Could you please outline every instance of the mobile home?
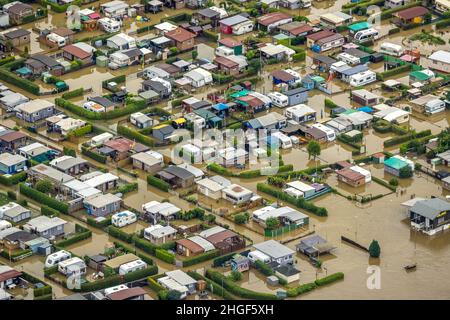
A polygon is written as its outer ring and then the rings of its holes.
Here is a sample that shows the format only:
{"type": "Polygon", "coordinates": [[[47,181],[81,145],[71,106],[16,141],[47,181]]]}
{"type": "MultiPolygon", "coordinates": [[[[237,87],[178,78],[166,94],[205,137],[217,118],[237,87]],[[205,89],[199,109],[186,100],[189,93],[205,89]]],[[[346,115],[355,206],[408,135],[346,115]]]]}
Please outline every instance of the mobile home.
{"type": "Polygon", "coordinates": [[[316,123],[311,126],[319,130],[320,130],[326,134],[327,140],[328,141],[334,141],[336,138],[336,134],[334,130],[320,123],[316,123]]]}
{"type": "Polygon", "coordinates": [[[136,214],[130,211],[123,211],[118,213],[117,213],[112,216],[112,224],[117,227],[122,227],[133,223],[137,221],[137,217],[136,214]]]}
{"type": "Polygon", "coordinates": [[[289,100],[287,96],[281,93],[277,92],[271,92],[266,95],[271,99],[273,105],[274,105],[281,108],[287,107],[289,104],[289,100]]]}
{"type": "Polygon", "coordinates": [[[72,256],[70,252],[63,250],[61,250],[47,256],[45,262],[45,268],[49,268],[59,264],[61,262],[70,259],[72,256]]]}
{"type": "Polygon", "coordinates": [[[381,53],[385,53],[385,54],[398,57],[402,55],[404,52],[403,47],[400,45],[395,44],[393,43],[385,42],[381,44],[379,52],[381,53]]]}
{"type": "Polygon", "coordinates": [[[93,146],[97,147],[102,145],[106,142],[110,140],[114,137],[113,134],[106,132],[99,135],[93,137],[90,141],[90,145],[93,146]]]}
{"type": "Polygon", "coordinates": [[[379,31],[374,28],[369,28],[369,29],[358,31],[354,36],[354,38],[355,42],[359,43],[363,43],[368,41],[377,40],[379,37],[379,31]]]}
{"type": "Polygon", "coordinates": [[[119,267],[119,275],[125,275],[129,273],[147,268],[147,264],[144,261],[140,260],[136,260],[122,265],[119,267]]]}
{"type": "Polygon", "coordinates": [[[0,220],[0,231],[2,231],[12,227],[12,224],[9,222],[5,220],[0,220]]]}
{"type": "Polygon", "coordinates": [[[87,269],[85,262],[81,259],[77,257],[74,257],[69,259],[62,261],[58,263],[58,271],[64,275],[68,276],[67,277],[71,276],[75,274],[79,274],[81,275],[86,273],[86,269],[87,269]]]}
{"type": "Polygon", "coordinates": [[[368,70],[350,76],[349,80],[349,84],[356,87],[368,84],[373,82],[376,81],[376,73],[372,71],[368,70]]]}
{"type": "Polygon", "coordinates": [[[278,142],[279,146],[283,149],[287,149],[292,148],[292,142],[290,138],[286,135],[280,132],[275,132],[271,134],[272,139],[276,139],[278,142]]]}

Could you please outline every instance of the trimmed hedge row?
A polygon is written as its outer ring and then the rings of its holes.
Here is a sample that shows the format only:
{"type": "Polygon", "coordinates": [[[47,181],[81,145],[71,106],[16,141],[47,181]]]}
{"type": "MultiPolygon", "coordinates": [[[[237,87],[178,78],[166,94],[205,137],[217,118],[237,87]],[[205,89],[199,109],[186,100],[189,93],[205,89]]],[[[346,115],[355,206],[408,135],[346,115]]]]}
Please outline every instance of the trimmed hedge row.
{"type": "Polygon", "coordinates": [[[313,290],[317,288],[317,286],[313,281],[312,283],[308,283],[301,285],[300,286],[288,289],[287,292],[288,297],[295,297],[302,294],[306,293],[313,290]]]}
{"type": "Polygon", "coordinates": [[[114,226],[110,225],[108,228],[108,234],[116,238],[125,242],[130,243],[132,242],[133,235],[129,234],[114,226]]]}
{"type": "Polygon", "coordinates": [[[152,137],[144,135],[137,131],[128,127],[119,125],[117,129],[118,134],[130,139],[151,147],[155,146],[155,141],[152,137]]]}
{"type": "Polygon", "coordinates": [[[383,10],[380,15],[381,20],[383,20],[391,18],[393,13],[410,8],[421,5],[421,2],[414,2],[412,3],[406,4],[398,7],[386,10],[383,10]]]}
{"type": "Polygon", "coordinates": [[[82,137],[89,133],[90,133],[93,131],[93,127],[92,124],[86,124],[85,126],[78,128],[70,132],[69,132],[68,136],[82,137]]]}
{"type": "Polygon", "coordinates": [[[336,273],[335,273],[320,279],[315,280],[315,284],[318,286],[323,286],[334,282],[340,280],[344,279],[344,273],[340,272],[336,273]]]}
{"type": "Polygon", "coordinates": [[[387,182],[374,176],[372,176],[372,180],[377,183],[395,192],[397,188],[396,186],[391,185],[387,182]]]}
{"type": "Polygon", "coordinates": [[[405,64],[403,65],[393,69],[378,73],[376,75],[378,80],[383,81],[387,78],[406,72],[410,71],[411,69],[411,65],[409,64],[405,64]]]}
{"type": "Polygon", "coordinates": [[[328,214],[327,209],[323,207],[319,207],[303,198],[296,198],[287,194],[281,190],[264,183],[257,183],[257,191],[263,192],[283,201],[285,201],[297,207],[305,210],[318,216],[327,216],[328,214]]]}
{"type": "Polygon", "coordinates": [[[155,292],[157,293],[163,290],[165,290],[165,288],[160,285],[153,277],[148,277],[147,279],[147,283],[150,288],[151,289],[155,292]]]}
{"type": "Polygon", "coordinates": [[[236,253],[233,252],[233,253],[226,254],[218,257],[213,260],[213,267],[217,267],[221,266],[226,262],[232,259],[232,258],[236,253]]]}
{"type": "Polygon", "coordinates": [[[6,177],[3,175],[0,176],[0,184],[7,186],[15,185],[26,180],[27,178],[27,173],[26,171],[22,171],[22,172],[14,174],[8,177],[6,177]]]}
{"type": "Polygon", "coordinates": [[[149,277],[158,273],[158,268],[156,265],[152,265],[144,269],[129,273],[125,275],[114,275],[110,277],[95,281],[96,282],[89,282],[81,284],[81,288],[77,291],[87,292],[99,290],[114,286],[120,285],[121,283],[125,283],[142,279],[149,277]]]}
{"type": "Polygon", "coordinates": [[[0,256],[2,256],[4,258],[9,260],[14,259],[22,255],[28,254],[29,253],[33,251],[29,249],[25,249],[27,250],[19,250],[14,252],[10,255],[8,251],[4,250],[1,253],[0,251],[0,256]]]}
{"type": "Polygon", "coordinates": [[[211,286],[212,286],[214,294],[215,294],[222,297],[226,300],[235,300],[235,297],[229,292],[219,284],[201,275],[194,271],[187,271],[187,274],[196,280],[204,280],[208,284],[207,289],[210,290],[211,286]]]}
{"type": "Polygon", "coordinates": [[[111,82],[114,82],[118,84],[123,83],[126,81],[126,75],[120,75],[103,81],[101,86],[104,88],[107,88],[107,84],[111,82]]]}
{"type": "Polygon", "coordinates": [[[175,255],[171,253],[166,250],[158,248],[158,249],[155,250],[155,257],[167,263],[171,264],[175,264],[175,255]]]}
{"type": "Polygon", "coordinates": [[[255,263],[255,268],[260,271],[260,272],[266,276],[270,276],[274,275],[274,272],[272,268],[268,265],[259,260],[258,259],[255,263]]]}
{"type": "Polygon", "coordinates": [[[117,191],[120,193],[125,194],[134,191],[138,189],[138,183],[129,183],[124,185],[123,185],[119,187],[117,191]]]}
{"type": "Polygon", "coordinates": [[[69,210],[69,208],[68,204],[57,200],[37,190],[30,187],[29,187],[23,183],[20,183],[19,187],[20,193],[38,202],[56,210],[64,214],[68,214],[69,210]]]}
{"type": "Polygon", "coordinates": [[[210,251],[191,257],[190,257],[182,261],[183,263],[183,267],[186,267],[194,265],[214,258],[219,256],[220,255],[220,251],[217,249],[215,249],[210,251]]]}
{"type": "Polygon", "coordinates": [[[6,82],[16,86],[26,91],[35,95],[39,95],[40,90],[39,86],[32,82],[26,79],[24,79],[7,70],[3,68],[0,68],[0,80],[2,80],[6,82]]]}
{"type": "Polygon", "coordinates": [[[432,135],[431,130],[427,129],[429,130],[424,130],[420,132],[416,133],[414,133],[414,132],[399,136],[384,141],[384,147],[388,147],[400,144],[406,142],[410,140],[424,137],[432,135]]]}
{"type": "Polygon", "coordinates": [[[102,229],[111,225],[111,217],[107,218],[104,220],[100,222],[97,222],[94,218],[90,217],[88,217],[87,220],[87,224],[96,228],[102,229]]]}
{"type": "Polygon", "coordinates": [[[92,237],[92,231],[89,230],[77,224],[76,226],[76,230],[82,230],[82,231],[77,233],[71,237],[67,239],[61,241],[56,244],[58,247],[62,247],[63,248],[92,237]]]}
{"type": "Polygon", "coordinates": [[[56,210],[45,205],[42,205],[40,209],[41,214],[47,216],[59,216],[60,212],[56,210]]]}
{"type": "Polygon", "coordinates": [[[279,298],[275,295],[267,293],[258,292],[243,288],[218,272],[208,269],[206,272],[206,277],[213,281],[217,283],[223,283],[223,287],[235,295],[247,299],[270,300],[278,300],[279,298]]]}
{"type": "Polygon", "coordinates": [[[170,188],[170,184],[169,184],[161,179],[151,175],[147,176],[147,182],[148,184],[157,188],[163,191],[168,192],[170,188]]]}
{"type": "Polygon", "coordinates": [[[61,97],[64,99],[70,99],[76,97],[83,96],[84,94],[84,88],[79,88],[77,89],[63,93],[61,97]]]}
{"type": "Polygon", "coordinates": [[[100,163],[106,164],[107,160],[107,157],[98,153],[94,152],[83,146],[81,148],[81,153],[86,156],[100,163]]]}

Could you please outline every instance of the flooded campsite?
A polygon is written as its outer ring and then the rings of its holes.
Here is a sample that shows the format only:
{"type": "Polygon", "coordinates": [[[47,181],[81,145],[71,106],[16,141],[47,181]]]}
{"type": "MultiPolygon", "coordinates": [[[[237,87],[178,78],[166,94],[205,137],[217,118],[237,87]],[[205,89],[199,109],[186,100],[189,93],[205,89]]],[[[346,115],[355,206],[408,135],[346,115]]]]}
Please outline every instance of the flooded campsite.
{"type": "Polygon", "coordinates": [[[376,299],[427,300],[450,299],[447,265],[450,260],[450,11],[448,1],[310,0],[243,1],[151,0],[54,0],[50,1],[5,1],[0,16],[0,269],[0,300],[365,300],[376,299]]]}

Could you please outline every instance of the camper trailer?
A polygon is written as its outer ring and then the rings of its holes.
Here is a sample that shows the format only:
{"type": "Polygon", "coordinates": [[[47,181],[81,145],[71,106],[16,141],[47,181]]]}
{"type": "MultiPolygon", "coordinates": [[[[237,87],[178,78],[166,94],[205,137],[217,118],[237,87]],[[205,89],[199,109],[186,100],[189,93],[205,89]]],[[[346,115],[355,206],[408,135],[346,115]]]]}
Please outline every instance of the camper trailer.
{"type": "Polygon", "coordinates": [[[114,293],[125,290],[130,289],[125,285],[122,284],[120,285],[108,288],[107,287],[104,291],[105,296],[107,296],[113,293],[114,293]]]}
{"type": "Polygon", "coordinates": [[[385,42],[381,44],[379,52],[381,53],[385,53],[385,54],[398,57],[402,55],[404,51],[402,46],[400,45],[395,44],[393,43],[385,42]]]}
{"type": "Polygon", "coordinates": [[[254,264],[255,263],[258,261],[260,261],[266,264],[270,263],[271,260],[270,257],[263,253],[259,251],[252,251],[254,252],[250,252],[248,255],[249,260],[254,264]]]}
{"type": "Polygon", "coordinates": [[[106,142],[110,140],[114,137],[113,134],[106,132],[99,135],[95,136],[90,140],[90,144],[91,146],[98,147],[102,145],[106,142]]]}
{"type": "Polygon", "coordinates": [[[377,74],[372,71],[369,70],[362,72],[350,76],[349,80],[349,84],[356,87],[368,84],[373,82],[376,81],[376,75],[377,74]]]}
{"type": "Polygon", "coordinates": [[[12,224],[9,222],[5,220],[0,220],[0,231],[2,231],[8,229],[12,227],[12,224]]]}
{"type": "Polygon", "coordinates": [[[87,269],[85,262],[81,259],[77,257],[75,257],[63,261],[59,263],[58,264],[58,271],[68,277],[73,275],[75,274],[79,274],[81,275],[86,273],[86,269],[87,269]]]}
{"type": "Polygon", "coordinates": [[[106,17],[98,20],[98,23],[102,29],[108,33],[113,33],[118,32],[120,31],[121,23],[120,21],[115,20],[106,17]]]}
{"type": "Polygon", "coordinates": [[[271,92],[266,95],[271,99],[273,105],[274,105],[281,108],[287,107],[289,104],[289,100],[287,96],[281,93],[277,92],[271,92]]]}
{"type": "Polygon", "coordinates": [[[272,137],[277,139],[280,147],[283,149],[287,149],[292,148],[292,142],[290,138],[286,135],[280,132],[275,132],[271,134],[272,137]]]}
{"type": "Polygon", "coordinates": [[[435,99],[430,101],[425,105],[425,113],[430,114],[435,114],[441,112],[445,110],[445,101],[439,99],[435,99]]]}
{"type": "Polygon", "coordinates": [[[130,211],[123,211],[113,215],[111,220],[113,225],[117,227],[123,227],[127,225],[131,224],[137,221],[137,217],[136,214],[130,211]]]}
{"type": "Polygon", "coordinates": [[[147,264],[141,260],[137,260],[121,265],[119,269],[119,273],[120,275],[124,275],[129,273],[147,268],[147,264]]]}
{"type": "Polygon", "coordinates": [[[327,141],[333,141],[336,139],[336,135],[334,130],[322,124],[318,123],[315,124],[311,126],[314,127],[326,133],[327,139],[327,141]]]}
{"type": "Polygon", "coordinates": [[[369,41],[375,40],[379,38],[379,31],[374,28],[368,28],[370,29],[362,30],[360,31],[355,34],[354,37],[355,42],[359,43],[363,43],[369,41]]]}
{"type": "Polygon", "coordinates": [[[215,53],[216,56],[220,56],[225,57],[229,56],[234,55],[234,50],[230,48],[224,46],[220,46],[216,48],[215,53]]]}
{"type": "Polygon", "coordinates": [[[337,55],[337,59],[346,63],[347,64],[352,66],[357,65],[360,63],[360,59],[347,53],[344,52],[337,55]]]}
{"type": "Polygon", "coordinates": [[[54,33],[51,33],[47,35],[46,38],[48,41],[53,43],[57,45],[58,47],[58,48],[62,47],[66,45],[66,41],[65,38],[54,33]]]}
{"type": "Polygon", "coordinates": [[[59,264],[61,262],[69,259],[72,257],[70,252],[63,250],[61,250],[47,256],[45,263],[45,267],[48,268],[52,267],[59,264]]]}

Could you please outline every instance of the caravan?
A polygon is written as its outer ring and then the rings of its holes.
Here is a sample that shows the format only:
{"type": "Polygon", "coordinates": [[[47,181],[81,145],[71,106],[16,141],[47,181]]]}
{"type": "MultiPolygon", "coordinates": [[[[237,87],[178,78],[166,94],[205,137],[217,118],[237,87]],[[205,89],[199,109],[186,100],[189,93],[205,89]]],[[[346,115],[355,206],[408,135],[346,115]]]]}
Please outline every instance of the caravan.
{"type": "Polygon", "coordinates": [[[66,41],[65,38],[54,33],[51,33],[47,35],[46,38],[49,42],[51,42],[55,44],[60,48],[66,45],[66,41]]]}
{"type": "Polygon", "coordinates": [[[111,219],[113,225],[117,227],[122,227],[133,223],[137,221],[137,217],[136,214],[130,211],[123,211],[113,215],[111,219]]]}
{"type": "Polygon", "coordinates": [[[125,285],[122,284],[120,285],[108,288],[107,287],[104,291],[105,296],[107,296],[113,293],[114,293],[125,290],[130,289],[125,285]]]}
{"type": "Polygon", "coordinates": [[[62,250],[49,255],[48,255],[45,261],[45,268],[49,268],[59,264],[61,262],[69,259],[72,257],[70,252],[63,250],[62,250]]]}
{"type": "Polygon", "coordinates": [[[110,18],[105,17],[98,20],[98,23],[102,29],[108,33],[115,33],[120,31],[121,26],[121,22],[110,18]]]}
{"type": "Polygon", "coordinates": [[[311,126],[313,127],[320,130],[325,133],[326,133],[327,141],[329,141],[330,142],[335,140],[336,138],[336,134],[334,130],[320,123],[317,123],[311,126]]]}
{"type": "Polygon", "coordinates": [[[287,149],[292,148],[292,142],[290,138],[286,135],[280,132],[275,132],[271,134],[272,138],[273,138],[277,139],[279,146],[283,149],[287,149]]]}
{"type": "Polygon", "coordinates": [[[425,105],[425,113],[430,114],[435,114],[444,111],[446,107],[445,102],[445,101],[439,99],[435,99],[430,101],[425,105]]]}
{"type": "Polygon", "coordinates": [[[68,277],[73,275],[75,274],[79,274],[81,275],[86,273],[86,269],[87,269],[85,262],[81,259],[77,257],[75,257],[63,261],[58,263],[58,271],[68,277]]]}
{"type": "Polygon", "coordinates": [[[215,53],[216,56],[220,56],[225,57],[230,56],[235,54],[234,50],[225,46],[220,46],[216,48],[215,53]]]}
{"type": "Polygon", "coordinates": [[[124,275],[129,273],[147,268],[147,264],[141,260],[137,260],[127,263],[121,265],[119,269],[119,275],[124,275]]]}
{"type": "Polygon", "coordinates": [[[274,105],[281,108],[287,107],[289,104],[289,100],[287,96],[281,93],[277,92],[271,92],[266,95],[271,99],[273,105],[274,105]]]}
{"type": "Polygon", "coordinates": [[[337,55],[337,59],[344,62],[349,65],[352,66],[360,64],[360,59],[347,53],[344,52],[337,55]]]}
{"type": "Polygon", "coordinates": [[[395,44],[393,43],[385,42],[381,44],[379,52],[381,53],[385,53],[385,54],[394,56],[398,57],[402,55],[404,51],[402,46],[400,45],[395,44]]]}
{"type": "Polygon", "coordinates": [[[254,264],[258,261],[260,261],[264,263],[265,264],[267,264],[271,262],[271,258],[265,254],[259,251],[253,251],[248,254],[248,256],[249,260],[254,264]]]}
{"type": "Polygon", "coordinates": [[[363,43],[369,41],[377,40],[379,37],[379,31],[374,28],[370,28],[368,29],[359,31],[354,35],[354,39],[356,43],[363,43]]]}
{"type": "Polygon", "coordinates": [[[12,227],[12,224],[9,222],[5,220],[0,220],[0,231],[2,231],[8,229],[12,227]]]}
{"type": "Polygon", "coordinates": [[[106,132],[99,135],[93,137],[90,141],[90,145],[94,147],[98,147],[103,145],[106,142],[110,140],[114,137],[113,134],[106,132]]]}
{"type": "Polygon", "coordinates": [[[357,87],[371,83],[376,81],[376,73],[372,71],[368,70],[366,71],[360,72],[349,77],[349,85],[357,87]]]}

